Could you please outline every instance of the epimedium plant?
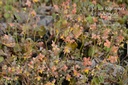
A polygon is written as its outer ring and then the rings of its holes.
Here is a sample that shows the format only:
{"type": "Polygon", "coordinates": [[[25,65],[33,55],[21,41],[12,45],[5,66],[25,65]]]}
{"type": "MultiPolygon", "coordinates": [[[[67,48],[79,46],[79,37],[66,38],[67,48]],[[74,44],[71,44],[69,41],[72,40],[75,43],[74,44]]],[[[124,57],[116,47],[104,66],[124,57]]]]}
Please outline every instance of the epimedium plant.
{"type": "Polygon", "coordinates": [[[86,84],[94,85],[107,84],[114,84],[117,82],[122,84],[122,81],[126,81],[127,66],[121,67],[120,62],[118,55],[118,50],[120,46],[121,48],[121,43],[127,41],[127,30],[123,24],[127,17],[127,7],[125,3],[119,4],[115,2],[108,1],[102,2],[94,0],[91,1],[87,0],[58,0],[52,1],[48,0],[28,0],[24,1],[12,0],[7,1],[0,1],[1,10],[0,17],[5,19],[7,26],[1,30],[5,33],[0,37],[0,46],[1,50],[0,56],[1,76],[0,78],[1,84],[15,84],[22,85],[20,84],[29,85],[65,85],[64,83],[67,82],[66,85],[72,85],[79,84],[79,85],[86,84]],[[45,26],[45,24],[39,26],[38,23],[41,19],[41,17],[45,18],[45,16],[52,16],[54,20],[51,26],[45,26]],[[45,5],[49,5],[53,6],[52,11],[45,5]],[[42,14],[38,11],[41,5],[42,8],[42,14]],[[116,9],[121,7],[126,9],[116,9]],[[113,10],[109,10],[110,6],[113,10]],[[121,80],[122,77],[125,80],[121,80]],[[44,13],[48,11],[49,13],[44,13]]]}

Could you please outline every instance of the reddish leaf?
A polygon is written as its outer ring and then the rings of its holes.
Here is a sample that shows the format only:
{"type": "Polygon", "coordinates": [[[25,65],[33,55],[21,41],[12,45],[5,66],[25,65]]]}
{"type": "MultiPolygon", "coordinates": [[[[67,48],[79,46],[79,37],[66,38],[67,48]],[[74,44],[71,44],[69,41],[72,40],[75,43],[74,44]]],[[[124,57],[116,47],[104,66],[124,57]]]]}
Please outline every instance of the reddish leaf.
{"type": "Polygon", "coordinates": [[[83,64],[85,66],[92,65],[92,61],[91,63],[90,58],[88,58],[84,57],[83,60],[84,61],[83,64]]]}
{"type": "Polygon", "coordinates": [[[111,42],[108,40],[106,40],[106,43],[105,41],[104,46],[108,47],[109,49],[111,45],[111,42]]]}
{"type": "Polygon", "coordinates": [[[27,0],[25,4],[29,7],[31,6],[31,1],[27,0]]]}
{"type": "Polygon", "coordinates": [[[108,60],[112,63],[118,62],[117,61],[118,57],[116,56],[111,56],[106,60],[108,60]]]}

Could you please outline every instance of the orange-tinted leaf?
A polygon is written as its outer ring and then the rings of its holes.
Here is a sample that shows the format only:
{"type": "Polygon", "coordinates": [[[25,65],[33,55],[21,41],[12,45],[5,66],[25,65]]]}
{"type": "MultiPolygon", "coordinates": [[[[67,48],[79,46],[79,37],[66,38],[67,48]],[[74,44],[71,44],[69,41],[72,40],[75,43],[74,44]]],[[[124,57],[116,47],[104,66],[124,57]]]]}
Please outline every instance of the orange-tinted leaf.
{"type": "Polygon", "coordinates": [[[97,4],[96,0],[93,0],[92,3],[96,5],[97,4]]]}
{"type": "Polygon", "coordinates": [[[70,47],[66,46],[65,46],[63,51],[65,52],[63,53],[70,53],[71,49],[70,47]]]}
{"type": "Polygon", "coordinates": [[[29,7],[31,6],[31,1],[27,0],[25,4],[29,7]]]}
{"type": "Polygon", "coordinates": [[[78,71],[74,69],[73,72],[74,76],[79,77],[80,76],[80,72],[79,74],[78,71]]]}
{"type": "Polygon", "coordinates": [[[111,50],[115,55],[117,53],[118,49],[118,47],[116,46],[112,46],[111,50]]]}
{"type": "Polygon", "coordinates": [[[88,74],[90,69],[91,68],[85,68],[83,71],[88,74]]]}
{"type": "Polygon", "coordinates": [[[35,1],[35,3],[40,1],[38,0],[33,0],[34,3],[35,1]]]}
{"type": "Polygon", "coordinates": [[[103,32],[102,39],[106,40],[109,36],[107,35],[110,33],[110,29],[106,28],[103,32]]]}
{"type": "Polygon", "coordinates": [[[42,60],[45,56],[40,53],[37,57],[41,62],[42,60]]]}
{"type": "Polygon", "coordinates": [[[66,76],[66,80],[70,81],[71,77],[68,73],[66,76]]]}
{"type": "Polygon", "coordinates": [[[108,60],[112,63],[118,62],[117,61],[118,57],[116,56],[111,56],[106,60],[108,60]]]}
{"type": "Polygon", "coordinates": [[[96,17],[93,17],[93,21],[96,23],[98,21],[96,17]]]}
{"type": "Polygon", "coordinates": [[[29,13],[33,16],[36,16],[36,14],[35,10],[34,10],[29,13]]]}
{"type": "Polygon", "coordinates": [[[55,72],[56,68],[57,70],[56,66],[52,66],[51,70],[53,71],[51,72],[55,72]]]}
{"type": "Polygon", "coordinates": [[[58,13],[59,9],[58,5],[54,5],[55,12],[56,10],[58,13]]]}
{"type": "Polygon", "coordinates": [[[38,76],[36,77],[37,81],[40,81],[42,79],[40,78],[42,77],[38,76]]]}
{"type": "Polygon", "coordinates": [[[96,28],[96,23],[92,24],[91,23],[90,28],[91,30],[95,30],[96,28]]]}
{"type": "Polygon", "coordinates": [[[64,65],[62,69],[66,72],[67,68],[68,69],[67,65],[64,65]]]}
{"type": "Polygon", "coordinates": [[[100,39],[100,35],[95,35],[97,34],[92,33],[92,38],[95,39],[100,39]]]}
{"type": "Polygon", "coordinates": [[[120,34],[117,38],[117,40],[119,43],[123,41],[124,37],[120,34]]]}
{"type": "Polygon", "coordinates": [[[105,47],[110,48],[111,44],[112,43],[108,40],[106,40],[106,43],[105,41],[104,46],[107,46],[105,47]]]}
{"type": "Polygon", "coordinates": [[[75,23],[73,30],[74,37],[77,39],[83,32],[83,28],[76,24],[75,23]]]}
{"type": "Polygon", "coordinates": [[[72,14],[76,14],[77,10],[76,12],[76,8],[75,8],[72,10],[72,14]]]}
{"type": "Polygon", "coordinates": [[[52,41],[52,49],[55,55],[57,55],[60,50],[56,44],[54,44],[56,43],[52,41]]]}
{"type": "Polygon", "coordinates": [[[83,64],[85,66],[92,65],[92,61],[91,63],[90,58],[88,58],[84,57],[83,60],[84,61],[83,64]]]}

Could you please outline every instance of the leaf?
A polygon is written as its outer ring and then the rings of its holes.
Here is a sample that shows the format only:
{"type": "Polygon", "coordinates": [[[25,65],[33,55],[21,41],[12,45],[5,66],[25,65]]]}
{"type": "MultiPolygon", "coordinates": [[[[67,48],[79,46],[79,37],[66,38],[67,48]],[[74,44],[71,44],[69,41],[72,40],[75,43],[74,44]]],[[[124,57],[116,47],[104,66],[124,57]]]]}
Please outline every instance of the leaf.
{"type": "Polygon", "coordinates": [[[91,85],[99,85],[99,81],[98,78],[93,78],[92,82],[91,80],[91,85]]]}
{"type": "Polygon", "coordinates": [[[102,83],[104,82],[104,77],[103,76],[99,76],[98,78],[101,84],[102,83]]]}
{"type": "Polygon", "coordinates": [[[0,58],[0,64],[4,59],[1,55],[0,58]]]}
{"type": "Polygon", "coordinates": [[[112,63],[118,62],[117,61],[118,57],[116,56],[108,56],[110,57],[106,60],[108,60],[112,63]]]}
{"type": "Polygon", "coordinates": [[[67,20],[63,20],[62,23],[62,27],[64,28],[68,25],[68,21],[67,20]]]}
{"type": "Polygon", "coordinates": [[[31,6],[31,1],[27,0],[25,4],[29,7],[31,6]]]}
{"type": "Polygon", "coordinates": [[[36,14],[35,10],[33,10],[29,13],[33,16],[36,16],[36,14]]]}
{"type": "Polygon", "coordinates": [[[4,2],[0,1],[0,7],[4,4],[2,3],[4,2]]]}
{"type": "Polygon", "coordinates": [[[33,0],[33,2],[37,3],[38,2],[40,1],[38,0],[33,0]]]}
{"type": "Polygon", "coordinates": [[[72,32],[76,40],[83,32],[83,28],[81,27],[79,26],[81,25],[75,24],[72,29],[72,32]]]}
{"type": "Polygon", "coordinates": [[[42,77],[38,76],[36,77],[37,81],[40,81],[42,79],[40,78],[42,77]]]}
{"type": "Polygon", "coordinates": [[[119,47],[117,46],[113,46],[112,45],[111,50],[115,55],[118,51],[119,47]]]}
{"type": "Polygon", "coordinates": [[[92,65],[92,62],[90,61],[90,57],[88,58],[84,57],[83,60],[83,65],[86,66],[92,65]]]}
{"type": "Polygon", "coordinates": [[[8,0],[7,3],[8,4],[12,4],[17,0],[8,0]]]}
{"type": "Polygon", "coordinates": [[[67,74],[66,76],[66,80],[70,81],[71,79],[71,78],[70,74],[67,74]]]}
{"type": "Polygon", "coordinates": [[[96,46],[93,46],[89,48],[88,55],[89,56],[91,57],[94,56],[96,48],[94,47],[96,46]]]}
{"type": "Polygon", "coordinates": [[[13,7],[10,5],[5,5],[4,8],[6,11],[11,11],[13,7]]]}
{"type": "Polygon", "coordinates": [[[97,76],[99,77],[94,77],[91,83],[91,85],[99,85],[104,82],[104,77],[102,76],[97,76]]]}
{"type": "Polygon", "coordinates": [[[74,41],[75,42],[68,42],[64,48],[64,53],[70,53],[70,52],[75,50],[77,48],[78,44],[74,41]]]}
{"type": "Polygon", "coordinates": [[[15,53],[20,52],[22,51],[22,50],[19,44],[16,44],[14,48],[14,52],[17,52],[15,53]]]}
{"type": "Polygon", "coordinates": [[[119,0],[116,2],[121,3],[122,3],[123,0],[119,0]]]}
{"type": "Polygon", "coordinates": [[[68,68],[67,65],[64,65],[62,69],[63,70],[66,72],[68,68]]]}
{"type": "Polygon", "coordinates": [[[97,5],[98,9],[99,10],[103,10],[103,7],[99,4],[97,5]]]}
{"type": "Polygon", "coordinates": [[[74,43],[67,43],[66,47],[67,46],[70,48],[72,48],[70,49],[74,51],[77,47],[78,46],[76,42],[72,42],[74,43]]]}
{"type": "Polygon", "coordinates": [[[45,35],[46,31],[45,27],[43,26],[42,25],[38,31],[39,36],[42,37],[45,35]]]}
{"type": "Polygon", "coordinates": [[[86,18],[87,22],[92,23],[93,23],[93,19],[90,15],[86,18]]]}
{"type": "Polygon", "coordinates": [[[90,69],[91,68],[85,68],[84,71],[87,75],[88,74],[90,69]]]}
{"type": "Polygon", "coordinates": [[[4,16],[6,19],[10,18],[11,17],[9,13],[5,13],[4,16]]]}
{"type": "MultiPolygon", "coordinates": [[[[29,31],[30,27],[30,25],[26,24],[22,26],[22,33],[25,34],[29,31]]],[[[21,19],[21,21],[22,21],[22,20],[21,19]]]]}
{"type": "Polygon", "coordinates": [[[105,47],[110,48],[111,44],[112,43],[108,40],[106,40],[106,42],[104,44],[105,47]]]}
{"type": "Polygon", "coordinates": [[[109,52],[111,49],[112,48],[104,47],[104,50],[107,52],[109,52]]]}
{"type": "Polygon", "coordinates": [[[1,39],[2,44],[6,45],[8,47],[14,47],[16,43],[15,42],[14,38],[12,36],[8,35],[5,34],[1,39]]]}

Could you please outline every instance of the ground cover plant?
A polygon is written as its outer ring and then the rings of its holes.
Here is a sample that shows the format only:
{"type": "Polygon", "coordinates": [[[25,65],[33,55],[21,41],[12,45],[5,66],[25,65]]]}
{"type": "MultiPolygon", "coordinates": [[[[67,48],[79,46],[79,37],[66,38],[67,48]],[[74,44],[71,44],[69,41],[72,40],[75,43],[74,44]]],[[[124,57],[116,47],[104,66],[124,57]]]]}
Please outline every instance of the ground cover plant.
{"type": "Polygon", "coordinates": [[[128,41],[128,0],[66,0],[0,0],[0,85],[128,85],[128,45],[127,47],[128,41]]]}

